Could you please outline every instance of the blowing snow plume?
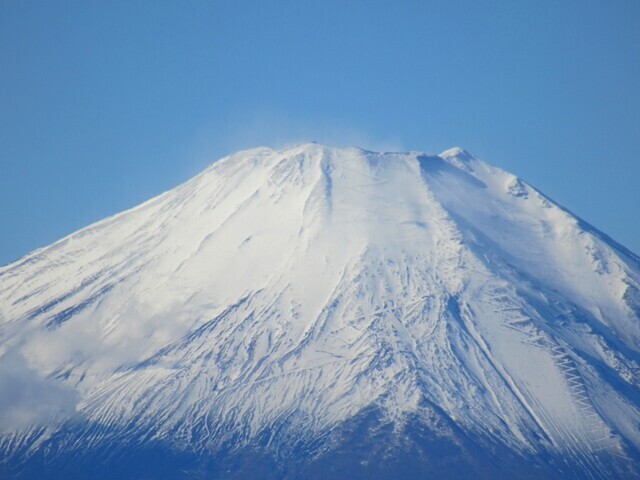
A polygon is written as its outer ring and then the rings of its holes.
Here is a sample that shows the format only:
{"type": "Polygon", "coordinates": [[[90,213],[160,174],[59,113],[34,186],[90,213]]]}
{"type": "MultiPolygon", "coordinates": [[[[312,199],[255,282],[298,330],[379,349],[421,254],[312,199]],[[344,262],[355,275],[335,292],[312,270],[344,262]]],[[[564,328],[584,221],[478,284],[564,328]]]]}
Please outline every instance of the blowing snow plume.
{"type": "Polygon", "coordinates": [[[34,374],[74,400],[75,412],[54,423],[41,414],[0,435],[0,473],[3,478],[201,478],[632,478],[640,476],[640,259],[518,178],[455,148],[436,156],[419,153],[382,153],[309,144],[281,151],[262,148],[245,151],[220,160],[188,182],[133,209],[97,223],[0,270],[0,352],[18,352],[34,374]]]}

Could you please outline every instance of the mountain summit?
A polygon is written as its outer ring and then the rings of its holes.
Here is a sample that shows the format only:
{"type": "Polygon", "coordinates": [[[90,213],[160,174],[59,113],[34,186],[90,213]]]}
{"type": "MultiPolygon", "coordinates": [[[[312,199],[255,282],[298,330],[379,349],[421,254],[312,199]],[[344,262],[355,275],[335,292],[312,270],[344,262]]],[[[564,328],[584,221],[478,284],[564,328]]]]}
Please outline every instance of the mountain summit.
{"type": "Polygon", "coordinates": [[[0,477],[15,478],[640,478],[640,259],[521,180],[455,147],[437,156],[420,153],[384,153],[308,144],[281,151],[263,148],[244,151],[219,160],[190,181],[135,208],[88,227],[0,269],[0,477]]]}

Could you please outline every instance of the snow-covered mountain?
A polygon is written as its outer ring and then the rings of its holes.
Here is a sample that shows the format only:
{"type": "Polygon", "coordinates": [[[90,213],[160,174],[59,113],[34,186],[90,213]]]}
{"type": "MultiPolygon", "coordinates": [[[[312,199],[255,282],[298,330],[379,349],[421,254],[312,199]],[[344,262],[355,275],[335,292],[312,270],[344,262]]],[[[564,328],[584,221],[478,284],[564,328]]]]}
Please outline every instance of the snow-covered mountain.
{"type": "Polygon", "coordinates": [[[493,167],[457,147],[435,156],[418,153],[381,153],[308,144],[281,151],[262,148],[240,152],[218,161],[190,181],[139,206],[90,226],[0,269],[0,477],[231,478],[517,478],[640,478],[640,259],[515,176],[493,167]]]}

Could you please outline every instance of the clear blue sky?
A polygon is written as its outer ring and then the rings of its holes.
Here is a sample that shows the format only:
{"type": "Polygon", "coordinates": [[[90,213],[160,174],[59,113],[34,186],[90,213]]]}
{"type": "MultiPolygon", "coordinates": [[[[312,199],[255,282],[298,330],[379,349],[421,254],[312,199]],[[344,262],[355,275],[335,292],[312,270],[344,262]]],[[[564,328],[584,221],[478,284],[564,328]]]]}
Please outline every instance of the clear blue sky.
{"type": "Polygon", "coordinates": [[[188,179],[216,158],[242,148],[307,140],[340,145],[353,144],[374,149],[422,150],[436,153],[456,145],[522,177],[636,253],[640,251],[640,2],[636,0],[490,1],[170,1],[35,1],[3,0],[0,7],[0,264],[5,264],[101,218],[133,206],[188,179]]]}

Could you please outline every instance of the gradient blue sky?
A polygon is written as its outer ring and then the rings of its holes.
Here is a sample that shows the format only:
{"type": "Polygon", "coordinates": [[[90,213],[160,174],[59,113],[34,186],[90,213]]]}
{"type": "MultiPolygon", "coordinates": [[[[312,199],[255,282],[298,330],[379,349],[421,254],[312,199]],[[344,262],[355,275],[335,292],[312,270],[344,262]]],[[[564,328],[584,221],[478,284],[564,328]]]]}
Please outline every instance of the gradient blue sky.
{"type": "Polygon", "coordinates": [[[373,149],[422,150],[435,153],[456,145],[522,177],[636,253],[640,253],[640,1],[600,1],[284,1],[33,1],[3,0],[0,9],[0,266],[99,219],[133,206],[184,181],[217,158],[240,148],[313,140],[336,145],[353,144],[373,149]]]}

